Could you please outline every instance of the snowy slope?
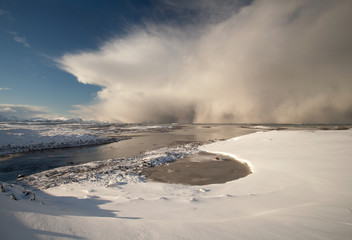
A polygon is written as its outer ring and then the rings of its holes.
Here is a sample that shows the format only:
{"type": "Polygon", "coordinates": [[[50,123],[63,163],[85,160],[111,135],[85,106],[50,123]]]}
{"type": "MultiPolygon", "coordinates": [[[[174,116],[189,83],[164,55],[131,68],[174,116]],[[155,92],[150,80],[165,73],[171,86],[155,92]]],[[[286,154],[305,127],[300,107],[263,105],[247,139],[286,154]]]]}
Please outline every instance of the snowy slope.
{"type": "Polygon", "coordinates": [[[87,181],[62,185],[58,187],[36,192],[36,202],[23,197],[17,201],[11,200],[9,196],[13,192],[20,194],[19,187],[5,186],[6,192],[0,194],[0,203],[2,207],[0,211],[0,230],[5,239],[60,239],[64,238],[71,239],[343,239],[351,239],[352,233],[352,130],[346,131],[282,131],[260,132],[225,141],[203,146],[203,150],[235,156],[242,161],[248,162],[253,169],[254,173],[237,181],[200,187],[148,182],[135,179],[128,180],[121,184],[107,186],[99,181],[87,181]]]}

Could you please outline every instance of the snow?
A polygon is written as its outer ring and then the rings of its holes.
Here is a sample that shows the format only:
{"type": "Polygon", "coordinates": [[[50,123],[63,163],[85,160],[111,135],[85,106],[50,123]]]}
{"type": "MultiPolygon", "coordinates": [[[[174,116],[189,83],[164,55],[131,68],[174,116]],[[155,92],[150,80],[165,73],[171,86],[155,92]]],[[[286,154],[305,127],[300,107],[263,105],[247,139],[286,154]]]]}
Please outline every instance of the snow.
{"type": "Polygon", "coordinates": [[[87,180],[65,184],[41,191],[35,191],[36,200],[31,201],[22,195],[25,190],[23,186],[4,184],[5,192],[0,193],[0,220],[0,231],[4,239],[142,239],[343,239],[352,239],[352,160],[352,130],[341,131],[275,131],[254,133],[226,141],[213,143],[199,148],[199,150],[230,155],[250,164],[254,173],[242,179],[225,183],[202,186],[194,186],[149,182],[132,174],[122,176],[124,184],[111,178],[111,184],[99,180],[95,181],[87,180]],[[17,202],[9,198],[10,194],[19,195],[17,202]]]}
{"type": "Polygon", "coordinates": [[[61,121],[46,121],[8,122],[0,122],[0,155],[23,152],[35,151],[49,149],[94,145],[110,143],[125,139],[127,137],[119,137],[124,134],[131,134],[154,131],[168,131],[176,127],[172,125],[141,125],[117,124],[87,123],[73,120],[61,121]]]}
{"type": "Polygon", "coordinates": [[[22,152],[35,151],[47,149],[51,149],[82,146],[102,144],[118,141],[124,139],[116,137],[114,138],[108,137],[102,137],[99,131],[87,127],[81,124],[67,124],[47,123],[25,122],[21,123],[0,123],[0,155],[22,152]]]}
{"type": "Polygon", "coordinates": [[[93,182],[99,181],[99,183],[106,186],[110,186],[120,184],[124,184],[128,182],[145,181],[145,179],[137,174],[139,172],[146,167],[151,167],[172,162],[180,158],[200,152],[196,143],[188,143],[190,144],[181,145],[174,147],[168,147],[150,151],[147,151],[144,155],[140,156],[128,157],[116,159],[111,159],[91,162],[74,166],[69,166],[61,167],[37,173],[21,179],[21,183],[33,186],[41,189],[45,189],[58,186],[69,183],[86,181],[93,182]]]}
{"type": "Polygon", "coordinates": [[[133,126],[128,126],[124,127],[124,130],[130,130],[130,131],[134,130],[143,131],[152,130],[169,129],[173,128],[173,126],[169,125],[135,125],[133,126]]]}
{"type": "Polygon", "coordinates": [[[282,130],[286,128],[275,126],[271,126],[255,125],[242,125],[242,128],[259,129],[257,130],[282,130]]]}

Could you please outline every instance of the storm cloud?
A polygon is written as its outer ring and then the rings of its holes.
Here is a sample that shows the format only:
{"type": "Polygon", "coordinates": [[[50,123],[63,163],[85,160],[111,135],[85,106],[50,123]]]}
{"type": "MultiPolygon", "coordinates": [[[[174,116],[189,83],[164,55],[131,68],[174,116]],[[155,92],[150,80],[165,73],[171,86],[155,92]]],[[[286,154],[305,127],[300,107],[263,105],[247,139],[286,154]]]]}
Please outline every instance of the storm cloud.
{"type": "Polygon", "coordinates": [[[75,112],[83,118],[110,121],[135,122],[190,122],[309,123],[352,123],[352,29],[349,25],[352,21],[352,2],[347,0],[326,1],[322,0],[299,0],[291,1],[269,0],[260,0],[239,8],[237,4],[232,4],[233,11],[227,11],[225,15],[213,14],[212,21],[195,21],[186,26],[168,25],[148,22],[142,27],[133,27],[127,35],[111,39],[103,44],[98,50],[66,54],[57,60],[60,68],[76,76],[80,83],[102,86],[93,104],[77,106],[75,112]]]}

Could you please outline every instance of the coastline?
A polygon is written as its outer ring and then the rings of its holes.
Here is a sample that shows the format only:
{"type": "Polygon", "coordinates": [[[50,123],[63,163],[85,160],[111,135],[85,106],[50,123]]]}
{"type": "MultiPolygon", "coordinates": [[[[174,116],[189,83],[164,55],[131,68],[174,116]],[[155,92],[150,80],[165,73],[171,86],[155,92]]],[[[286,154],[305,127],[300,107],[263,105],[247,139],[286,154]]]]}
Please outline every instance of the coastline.
{"type": "MultiPolygon", "coordinates": [[[[203,144],[209,142],[226,139],[257,131],[258,130],[245,129],[238,125],[163,125],[156,128],[152,126],[143,126],[127,127],[122,133],[119,125],[116,126],[118,130],[114,130],[115,126],[106,127],[104,126],[98,126],[95,132],[108,131],[103,133],[113,138],[126,138],[128,139],[108,144],[86,147],[58,149],[38,151],[9,155],[0,157],[0,181],[15,181],[18,175],[28,176],[32,174],[66,166],[74,166],[91,162],[103,161],[111,159],[117,159],[134,158],[138,156],[143,156],[146,152],[161,149],[167,147],[173,147],[185,145],[189,143],[203,144]],[[101,131],[98,127],[102,127],[101,131]]],[[[45,129],[49,127],[45,124],[45,129]]],[[[74,132],[79,131],[74,128],[74,132]]]]}

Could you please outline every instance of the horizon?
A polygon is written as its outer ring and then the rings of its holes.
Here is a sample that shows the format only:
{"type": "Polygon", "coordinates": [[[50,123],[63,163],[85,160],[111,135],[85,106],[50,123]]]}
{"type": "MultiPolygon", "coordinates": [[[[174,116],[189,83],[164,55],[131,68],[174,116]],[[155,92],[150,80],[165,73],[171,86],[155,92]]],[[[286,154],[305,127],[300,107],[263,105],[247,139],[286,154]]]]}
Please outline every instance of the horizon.
{"type": "Polygon", "coordinates": [[[250,122],[218,122],[220,123],[212,122],[183,122],[163,123],[141,122],[137,123],[137,122],[133,123],[123,122],[114,122],[94,120],[86,120],[79,118],[67,118],[62,117],[58,118],[54,118],[50,119],[40,118],[18,119],[0,119],[0,123],[39,123],[37,124],[44,123],[57,123],[68,124],[72,123],[93,124],[129,125],[155,126],[160,125],[207,125],[211,126],[218,125],[226,125],[247,126],[245,125],[252,126],[285,126],[317,126],[321,125],[322,126],[333,126],[337,127],[344,126],[348,126],[352,125],[352,123],[318,123],[320,122],[312,123],[274,123],[266,122],[268,123],[260,122],[262,123],[250,122]]]}

